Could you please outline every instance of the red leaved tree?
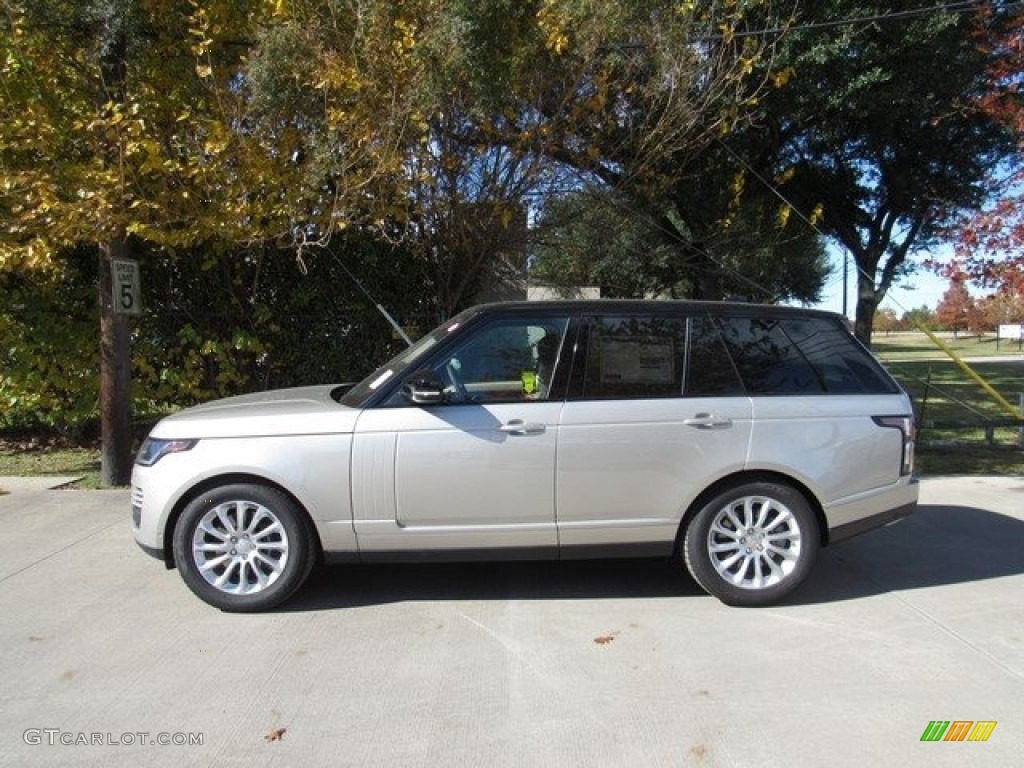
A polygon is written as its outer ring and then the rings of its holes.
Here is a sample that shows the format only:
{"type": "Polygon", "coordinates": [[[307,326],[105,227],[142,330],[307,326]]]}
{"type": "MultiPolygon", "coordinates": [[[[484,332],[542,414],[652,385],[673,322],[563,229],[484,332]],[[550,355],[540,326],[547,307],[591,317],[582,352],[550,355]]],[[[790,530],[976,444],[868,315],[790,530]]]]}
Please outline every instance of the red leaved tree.
{"type": "Polygon", "coordinates": [[[955,233],[955,256],[950,262],[932,264],[936,271],[953,279],[964,278],[981,287],[994,289],[996,294],[1024,299],[1024,93],[1020,90],[1024,82],[1024,9],[997,11],[990,4],[983,15],[984,22],[978,34],[979,44],[992,58],[981,93],[964,107],[999,121],[1016,140],[1018,150],[1013,164],[995,167],[992,178],[993,200],[988,206],[965,217],[955,233]]]}
{"type": "Polygon", "coordinates": [[[980,315],[973,298],[968,291],[962,276],[951,277],[950,286],[940,299],[935,312],[935,320],[940,328],[953,331],[955,336],[960,330],[975,330],[980,322],[980,315]]]}

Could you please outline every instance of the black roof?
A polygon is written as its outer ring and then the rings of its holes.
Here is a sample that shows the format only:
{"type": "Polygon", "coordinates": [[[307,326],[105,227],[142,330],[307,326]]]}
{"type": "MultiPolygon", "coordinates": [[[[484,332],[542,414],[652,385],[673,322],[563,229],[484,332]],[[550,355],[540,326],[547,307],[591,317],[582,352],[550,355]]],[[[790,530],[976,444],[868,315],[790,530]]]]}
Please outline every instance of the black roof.
{"type": "Polygon", "coordinates": [[[814,316],[834,318],[841,316],[836,313],[824,310],[788,306],[719,301],[702,301],[663,299],[642,300],[636,299],[587,299],[583,300],[549,300],[496,302],[472,307],[471,311],[489,314],[556,313],[586,314],[633,313],[670,313],[682,310],[705,311],[712,314],[726,314],[734,316],[782,317],[787,316],[814,316]]]}

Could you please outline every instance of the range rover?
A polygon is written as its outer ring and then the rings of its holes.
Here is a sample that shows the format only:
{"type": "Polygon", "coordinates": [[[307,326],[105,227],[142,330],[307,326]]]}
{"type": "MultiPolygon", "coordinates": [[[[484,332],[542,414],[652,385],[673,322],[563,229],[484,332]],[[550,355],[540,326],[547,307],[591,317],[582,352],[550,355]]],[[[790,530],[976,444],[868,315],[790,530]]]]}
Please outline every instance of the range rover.
{"type": "Polygon", "coordinates": [[[914,424],[909,397],[851,334],[840,316],[813,310],[733,303],[604,300],[505,303],[472,307],[446,322],[355,385],[318,386],[238,396],[186,409],[158,422],[137,455],[132,482],[133,531],[140,547],[176,568],[196,596],[227,612],[271,609],[297,592],[317,562],[620,557],[650,556],[675,559],[705,591],[730,605],[755,606],[777,602],[808,578],[819,548],[908,515],[918,502],[913,474],[914,424]]]}

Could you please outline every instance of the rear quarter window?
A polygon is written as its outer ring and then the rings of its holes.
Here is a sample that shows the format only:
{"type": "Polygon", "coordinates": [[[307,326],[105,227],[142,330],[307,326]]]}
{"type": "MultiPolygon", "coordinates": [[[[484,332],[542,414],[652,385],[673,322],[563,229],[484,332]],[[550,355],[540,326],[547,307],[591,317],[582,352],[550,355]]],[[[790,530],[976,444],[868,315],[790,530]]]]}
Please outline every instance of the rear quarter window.
{"type": "Polygon", "coordinates": [[[870,355],[841,324],[837,319],[810,316],[781,318],[719,317],[715,321],[748,393],[774,395],[838,394],[888,394],[898,392],[898,387],[870,355]]]}

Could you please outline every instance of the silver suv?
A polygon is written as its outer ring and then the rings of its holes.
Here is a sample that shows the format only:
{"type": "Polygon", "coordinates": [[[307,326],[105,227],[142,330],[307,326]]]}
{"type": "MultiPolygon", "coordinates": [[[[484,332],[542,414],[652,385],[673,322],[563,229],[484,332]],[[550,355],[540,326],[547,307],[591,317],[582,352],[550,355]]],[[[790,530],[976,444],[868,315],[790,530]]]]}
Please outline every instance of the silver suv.
{"type": "Polygon", "coordinates": [[[789,308],[725,303],[596,301],[494,304],[472,308],[451,319],[354,386],[321,386],[235,397],[187,409],[159,422],[140,450],[133,473],[133,529],[141,548],[176,567],[198,597],[226,611],[271,609],[296,592],[317,562],[652,556],[677,558],[704,589],[727,604],[753,606],[776,602],[807,578],[819,547],[904,517],[917,505],[917,485],[912,476],[914,426],[910,400],[834,314],[789,308]]]}

